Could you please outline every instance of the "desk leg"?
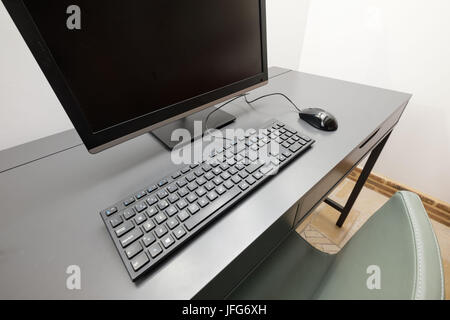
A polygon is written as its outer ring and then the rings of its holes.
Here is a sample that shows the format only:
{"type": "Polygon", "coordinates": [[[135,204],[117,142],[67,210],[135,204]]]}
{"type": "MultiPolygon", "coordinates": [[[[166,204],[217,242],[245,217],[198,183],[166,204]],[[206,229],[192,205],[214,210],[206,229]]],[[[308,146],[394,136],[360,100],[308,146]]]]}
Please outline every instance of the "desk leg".
{"type": "Polygon", "coordinates": [[[391,132],[372,150],[372,151],[357,181],[355,186],[350,195],[344,207],[343,208],[340,204],[328,198],[323,201],[340,212],[342,212],[336,224],[337,226],[342,227],[348,215],[361,191],[375,164],[384,147],[390,136],[391,132]]]}

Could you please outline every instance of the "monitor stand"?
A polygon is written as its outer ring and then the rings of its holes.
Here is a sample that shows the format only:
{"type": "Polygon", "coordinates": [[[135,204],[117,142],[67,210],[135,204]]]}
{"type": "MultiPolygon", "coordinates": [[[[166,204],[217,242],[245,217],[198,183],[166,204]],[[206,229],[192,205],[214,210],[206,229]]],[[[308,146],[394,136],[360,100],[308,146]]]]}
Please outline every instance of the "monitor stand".
{"type": "Polygon", "coordinates": [[[173,150],[179,143],[179,141],[171,141],[172,132],[177,129],[187,129],[190,133],[192,138],[190,142],[202,136],[205,130],[205,125],[204,123],[207,116],[216,109],[217,110],[210,117],[208,121],[208,129],[218,129],[227,125],[236,120],[236,117],[220,109],[213,107],[208,108],[176,121],[170,123],[162,127],[152,131],[151,133],[163,143],[169,150],[173,150]],[[194,121],[202,121],[202,130],[198,132],[194,136],[194,121]]]}

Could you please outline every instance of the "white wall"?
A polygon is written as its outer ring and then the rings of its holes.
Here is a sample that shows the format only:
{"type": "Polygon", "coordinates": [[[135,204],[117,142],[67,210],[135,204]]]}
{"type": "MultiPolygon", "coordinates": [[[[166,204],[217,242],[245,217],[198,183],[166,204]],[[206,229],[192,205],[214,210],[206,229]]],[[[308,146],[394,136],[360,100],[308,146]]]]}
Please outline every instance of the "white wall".
{"type": "Polygon", "coordinates": [[[267,0],[267,25],[268,59],[268,65],[283,67],[291,69],[298,70],[300,61],[300,57],[302,49],[305,28],[310,0],[267,0]]]}
{"type": "Polygon", "coordinates": [[[12,21],[2,3],[0,3],[0,119],[0,150],[40,138],[69,129],[72,125],[29,50],[12,21]]]}
{"type": "Polygon", "coordinates": [[[450,203],[450,0],[311,0],[300,66],[302,71],[413,93],[414,96],[403,117],[385,149],[374,171],[450,203]]]}

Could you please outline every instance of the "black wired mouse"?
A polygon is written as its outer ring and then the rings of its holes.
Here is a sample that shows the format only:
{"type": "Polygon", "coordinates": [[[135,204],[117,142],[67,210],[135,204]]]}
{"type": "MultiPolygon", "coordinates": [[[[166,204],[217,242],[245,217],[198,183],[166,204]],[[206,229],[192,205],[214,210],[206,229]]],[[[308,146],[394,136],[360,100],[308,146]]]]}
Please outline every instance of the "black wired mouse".
{"type": "Polygon", "coordinates": [[[338,128],[338,124],[336,118],[331,114],[319,108],[307,108],[309,109],[304,109],[299,113],[299,117],[314,127],[321,130],[326,131],[336,131],[338,128]]]}

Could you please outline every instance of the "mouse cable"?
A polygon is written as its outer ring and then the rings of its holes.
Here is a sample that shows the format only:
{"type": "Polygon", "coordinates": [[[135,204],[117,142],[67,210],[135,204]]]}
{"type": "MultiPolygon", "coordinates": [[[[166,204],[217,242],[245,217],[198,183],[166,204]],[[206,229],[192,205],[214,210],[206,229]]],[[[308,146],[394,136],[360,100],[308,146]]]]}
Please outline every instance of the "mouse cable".
{"type": "MultiPolygon", "coordinates": [[[[242,97],[244,97],[246,103],[249,104],[253,103],[261,99],[272,96],[279,95],[283,97],[291,103],[299,113],[302,113],[302,111],[289,97],[284,94],[279,92],[269,94],[263,95],[259,97],[252,100],[247,100],[248,93],[242,94],[241,94],[226,102],[221,105],[210,112],[207,116],[205,120],[205,130],[202,136],[203,137],[211,130],[213,130],[208,127],[208,123],[210,118],[213,114],[227,105],[232,102],[242,97]]],[[[232,139],[230,139],[223,137],[211,136],[217,138],[222,138],[223,140],[227,140],[232,141],[232,139]]]]}
{"type": "Polygon", "coordinates": [[[245,95],[245,99],[246,103],[250,104],[264,98],[271,96],[279,95],[283,97],[289,101],[296,109],[299,113],[302,113],[302,111],[289,97],[282,93],[277,92],[275,93],[267,94],[254,99],[250,101],[247,99],[247,95],[245,95]]]}

